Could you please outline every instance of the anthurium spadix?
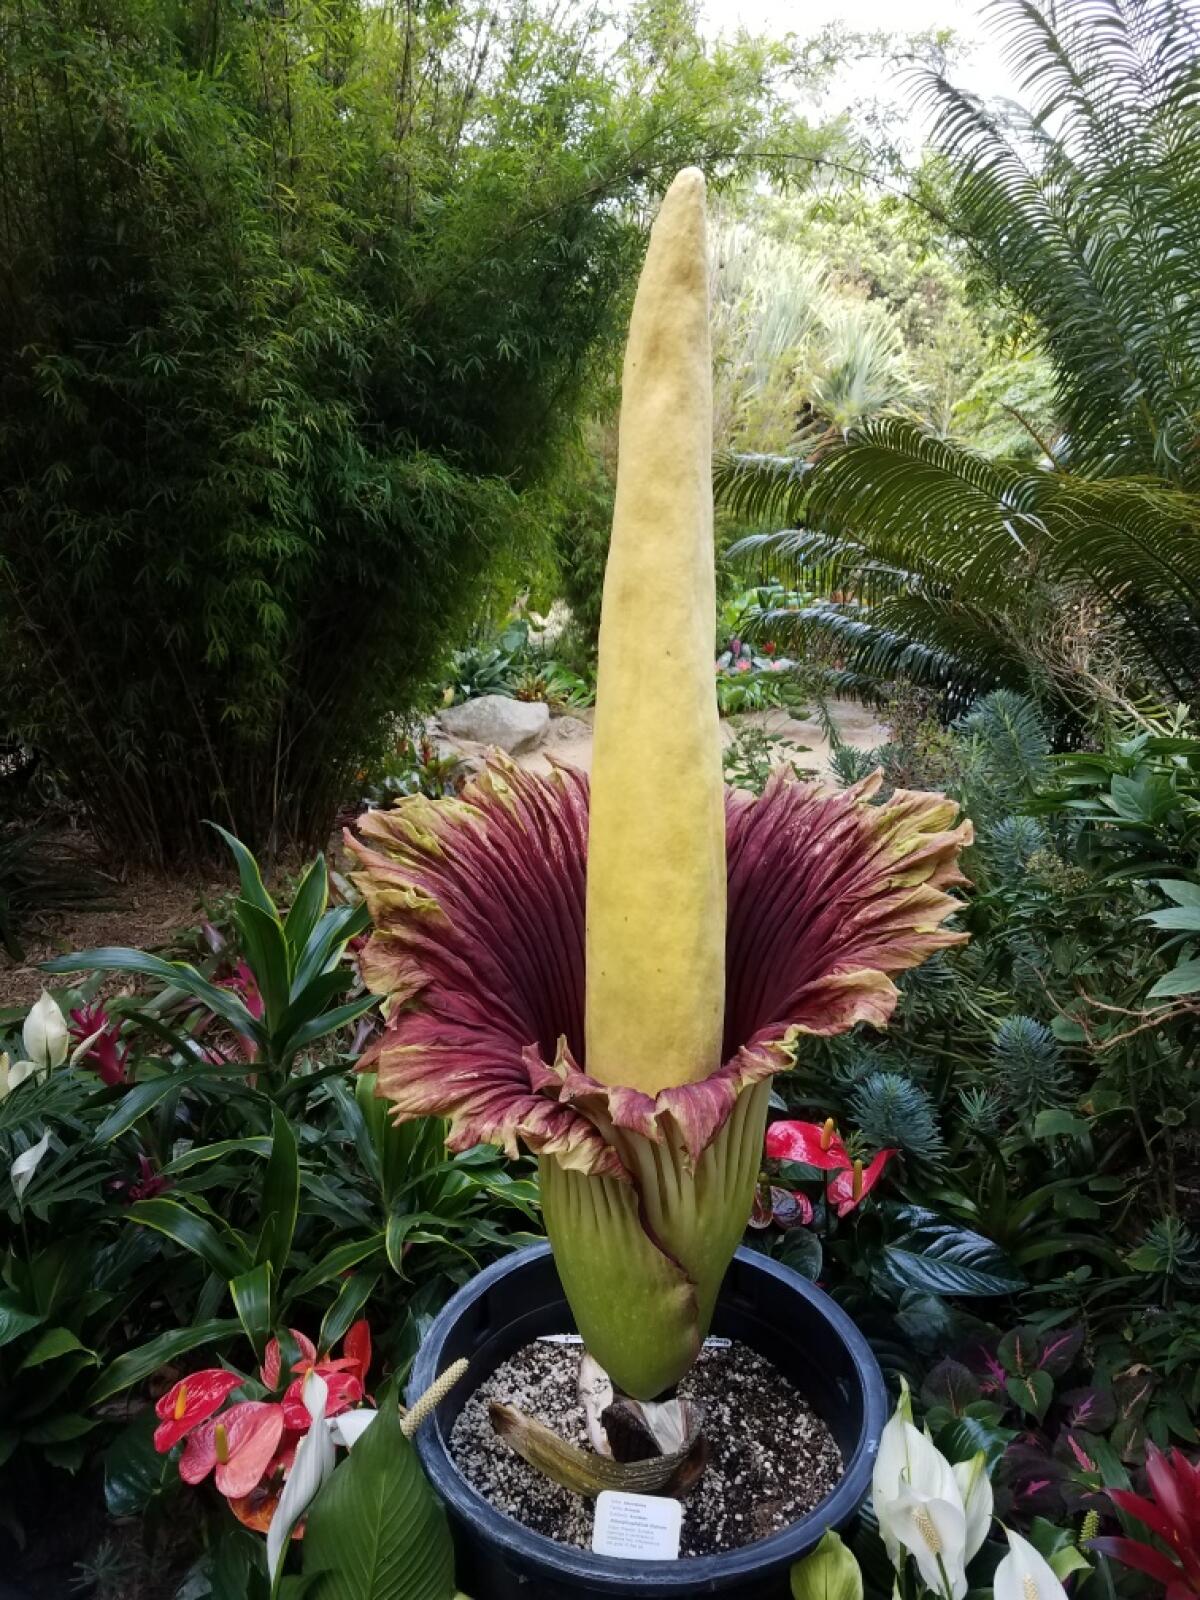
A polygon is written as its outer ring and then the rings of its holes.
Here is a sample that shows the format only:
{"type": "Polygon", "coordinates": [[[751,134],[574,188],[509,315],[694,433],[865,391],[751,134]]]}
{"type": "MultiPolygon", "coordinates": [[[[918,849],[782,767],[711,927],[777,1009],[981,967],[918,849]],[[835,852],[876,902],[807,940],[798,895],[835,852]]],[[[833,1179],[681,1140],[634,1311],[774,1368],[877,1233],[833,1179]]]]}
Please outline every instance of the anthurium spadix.
{"type": "Polygon", "coordinates": [[[564,1288],[589,1351],[624,1392],[647,1401],[683,1376],[701,1347],[722,1277],[751,1212],[772,1074],[790,1067],[802,1036],[839,1034],[861,1020],[884,1026],[897,998],[892,976],[964,937],[944,928],[970,827],[940,795],[899,793],[875,807],[878,775],[840,794],[778,774],[759,799],[723,789],[713,666],[713,559],[710,454],[711,425],[704,180],[694,169],[676,178],[656,220],[634,308],[624,369],[617,498],[604,593],[592,781],[565,767],[537,777],[497,760],[456,799],[414,797],[365,817],[350,844],[376,928],[363,958],[367,983],[386,997],[387,1027],[367,1057],[399,1118],[446,1114],[455,1150],[486,1140],[539,1154],[544,1216],[564,1288]],[[641,668],[648,636],[663,641],[652,689],[641,668]]]}

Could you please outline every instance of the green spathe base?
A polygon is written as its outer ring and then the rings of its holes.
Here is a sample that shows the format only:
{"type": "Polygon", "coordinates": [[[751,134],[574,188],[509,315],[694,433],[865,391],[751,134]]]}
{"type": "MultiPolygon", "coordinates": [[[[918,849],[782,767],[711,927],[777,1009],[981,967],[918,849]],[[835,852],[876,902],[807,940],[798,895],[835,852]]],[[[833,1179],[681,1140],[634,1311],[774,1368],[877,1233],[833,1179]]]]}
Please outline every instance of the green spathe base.
{"type": "Polygon", "coordinates": [[[769,1079],[742,1092],[726,1125],[693,1167],[681,1142],[672,1131],[658,1143],[615,1129],[609,1134],[635,1182],[584,1176],[543,1157],[540,1164],[543,1213],[562,1285],[587,1349],[622,1390],[640,1400],[653,1400],[677,1383],[695,1361],[710,1324],[720,1285],[747,1224],[759,1169],[770,1090],[769,1079]]]}

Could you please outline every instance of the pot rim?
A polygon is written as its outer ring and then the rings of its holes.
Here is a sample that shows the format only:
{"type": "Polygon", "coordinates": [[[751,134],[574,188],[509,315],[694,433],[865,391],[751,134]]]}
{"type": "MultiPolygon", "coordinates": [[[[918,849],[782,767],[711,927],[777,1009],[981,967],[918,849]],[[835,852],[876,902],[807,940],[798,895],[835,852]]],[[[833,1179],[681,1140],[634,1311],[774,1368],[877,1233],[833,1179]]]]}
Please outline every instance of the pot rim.
{"type": "MultiPolygon", "coordinates": [[[[862,1503],[868,1490],[880,1436],[888,1415],[887,1393],[878,1363],[865,1337],[844,1310],[816,1285],[761,1253],[740,1247],[734,1257],[743,1266],[759,1271],[816,1308],[833,1334],[847,1346],[862,1386],[863,1422],[856,1446],[835,1489],[806,1514],[779,1531],[738,1549],[707,1556],[651,1561],[601,1556],[539,1534],[495,1507],[463,1476],[450,1454],[436,1413],[416,1434],[420,1459],[438,1495],[465,1521],[477,1527],[493,1543],[559,1578],[630,1585],[637,1573],[659,1585],[693,1592],[704,1579],[699,1569],[716,1567],[722,1580],[750,1576],[764,1567],[776,1567],[800,1556],[819,1519],[822,1529],[841,1527],[862,1503]]],[[[505,1277],[552,1254],[550,1243],[539,1243],[505,1255],[459,1289],[438,1314],[414,1361],[407,1393],[410,1401],[429,1388],[442,1367],[442,1346],[463,1313],[505,1277]]]]}

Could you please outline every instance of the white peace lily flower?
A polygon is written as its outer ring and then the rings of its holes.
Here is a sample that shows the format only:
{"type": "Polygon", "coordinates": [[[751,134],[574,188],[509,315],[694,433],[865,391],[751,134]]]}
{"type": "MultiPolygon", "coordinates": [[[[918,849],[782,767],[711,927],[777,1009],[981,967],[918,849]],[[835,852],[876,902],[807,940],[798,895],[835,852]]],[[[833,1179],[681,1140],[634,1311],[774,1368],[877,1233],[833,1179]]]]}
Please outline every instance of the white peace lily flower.
{"type": "Polygon", "coordinates": [[[893,1535],[886,1520],[885,1508],[896,1499],[908,1461],[904,1429],[912,1422],[911,1399],[907,1383],[901,1378],[902,1391],[900,1401],[882,1433],[872,1478],[872,1501],[889,1559],[897,1569],[902,1565],[904,1557],[899,1541],[893,1535]]]}
{"type": "Polygon", "coordinates": [[[889,1497],[886,1491],[876,1499],[876,1512],[887,1545],[890,1540],[913,1556],[926,1587],[949,1600],[962,1600],[967,1591],[966,1566],[967,1519],[959,1486],[949,1462],[910,1422],[904,1422],[902,1446],[905,1460],[896,1492],[889,1497]]]}
{"type": "Polygon", "coordinates": [[[1025,1539],[1011,1530],[1005,1529],[1009,1545],[1009,1554],[1002,1559],[995,1572],[993,1583],[994,1600],[1066,1600],[1065,1589],[1043,1556],[1025,1539]]]}
{"type": "Polygon", "coordinates": [[[12,1162],[10,1169],[10,1179],[18,1200],[21,1200],[40,1163],[48,1152],[50,1143],[50,1132],[48,1128],[43,1131],[41,1139],[23,1152],[12,1162]]]}
{"type": "Polygon", "coordinates": [[[329,1420],[327,1425],[334,1443],[351,1450],[378,1414],[377,1409],[364,1407],[350,1410],[342,1413],[337,1417],[329,1420]]]}
{"type": "Polygon", "coordinates": [[[12,1064],[8,1072],[7,1085],[9,1093],[31,1077],[37,1077],[44,1076],[44,1070],[37,1068],[33,1062],[26,1060],[20,1060],[12,1064]]]}
{"type": "Polygon", "coordinates": [[[44,988],[40,998],[30,1010],[23,1025],[22,1038],[25,1052],[35,1068],[46,1071],[61,1065],[66,1059],[70,1042],[68,1026],[60,1008],[44,988]]]}
{"type": "Polygon", "coordinates": [[[7,1053],[0,1051],[0,1102],[6,1097],[12,1086],[10,1082],[10,1059],[7,1053]]]}
{"type": "Polygon", "coordinates": [[[310,1429],[298,1445],[294,1460],[269,1527],[267,1537],[268,1570],[273,1582],[294,1527],[304,1514],[336,1466],[335,1446],[325,1416],[329,1386],[318,1373],[310,1370],[303,1382],[302,1399],[311,1419],[310,1429]]]}
{"type": "Polygon", "coordinates": [[[984,1542],[992,1520],[994,1500],[985,1454],[981,1450],[971,1460],[954,1464],[952,1471],[961,1495],[966,1522],[965,1563],[969,1564],[984,1542]]]}
{"type": "Polygon", "coordinates": [[[103,1036],[106,1031],[107,1023],[83,1039],[70,1054],[69,1065],[73,1067],[78,1065],[80,1061],[84,1059],[98,1040],[103,1036]]]}

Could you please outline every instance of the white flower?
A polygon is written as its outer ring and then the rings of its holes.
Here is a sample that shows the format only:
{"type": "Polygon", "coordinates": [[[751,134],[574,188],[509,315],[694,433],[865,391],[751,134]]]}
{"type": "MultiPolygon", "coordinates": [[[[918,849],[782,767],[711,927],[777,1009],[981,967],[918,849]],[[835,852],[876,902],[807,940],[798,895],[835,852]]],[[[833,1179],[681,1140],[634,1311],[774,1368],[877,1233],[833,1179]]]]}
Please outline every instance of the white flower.
{"type": "Polygon", "coordinates": [[[310,1370],[304,1379],[302,1399],[311,1419],[311,1427],[300,1443],[268,1530],[267,1541],[268,1570],[273,1582],[294,1526],[304,1514],[336,1466],[335,1448],[325,1416],[329,1387],[318,1373],[310,1370]]]}
{"type": "Polygon", "coordinates": [[[22,1036],[25,1053],[34,1067],[40,1071],[47,1071],[61,1065],[66,1059],[70,1042],[68,1026],[60,1008],[47,991],[43,990],[39,999],[30,1010],[24,1022],[22,1036]]]}
{"type": "Polygon", "coordinates": [[[921,1434],[910,1422],[905,1424],[904,1442],[907,1461],[896,1496],[883,1504],[879,1525],[914,1558],[926,1587],[949,1600],[961,1600],[967,1591],[966,1564],[966,1517],[958,1484],[949,1462],[925,1435],[921,1434]]]}
{"type": "Polygon", "coordinates": [[[886,1520],[886,1509],[896,1499],[907,1464],[905,1429],[912,1422],[911,1399],[907,1383],[901,1378],[902,1391],[900,1401],[882,1433],[872,1478],[872,1503],[889,1558],[897,1568],[902,1564],[903,1556],[899,1543],[891,1533],[886,1520]]]}
{"type": "Polygon", "coordinates": [[[327,1425],[334,1443],[351,1450],[378,1414],[376,1409],[365,1407],[349,1410],[330,1420],[327,1425]]]}
{"type": "Polygon", "coordinates": [[[968,1565],[984,1542],[992,1520],[994,1500],[985,1454],[981,1450],[969,1461],[956,1463],[952,1469],[961,1496],[966,1522],[965,1561],[968,1565]]]}
{"type": "Polygon", "coordinates": [[[40,1140],[20,1154],[10,1166],[10,1179],[18,1200],[22,1199],[24,1193],[42,1160],[48,1152],[50,1143],[50,1130],[45,1129],[40,1140]]]}
{"type": "Polygon", "coordinates": [[[1027,1540],[1010,1530],[1006,1529],[1010,1552],[1002,1559],[995,1572],[993,1583],[994,1600],[1066,1600],[1065,1589],[1047,1562],[1027,1540]]]}

